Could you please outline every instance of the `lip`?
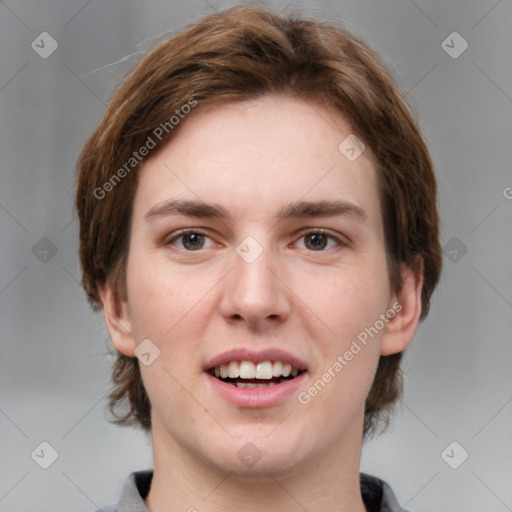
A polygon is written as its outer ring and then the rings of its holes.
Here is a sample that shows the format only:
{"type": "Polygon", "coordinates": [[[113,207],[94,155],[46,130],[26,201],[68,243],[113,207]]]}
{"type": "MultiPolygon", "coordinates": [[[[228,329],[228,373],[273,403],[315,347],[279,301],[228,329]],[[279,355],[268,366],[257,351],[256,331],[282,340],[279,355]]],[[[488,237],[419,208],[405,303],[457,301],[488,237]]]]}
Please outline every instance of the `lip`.
{"type": "Polygon", "coordinates": [[[206,372],[204,374],[215,392],[219,394],[223,399],[235,405],[245,408],[261,408],[270,407],[278,405],[295,392],[305,379],[307,372],[305,372],[292,379],[270,387],[255,389],[251,389],[239,388],[230,384],[226,383],[206,372]]]}
{"type": "MultiPolygon", "coordinates": [[[[265,361],[280,361],[291,364],[294,367],[301,371],[306,370],[307,368],[307,364],[299,358],[287,352],[280,349],[268,349],[261,351],[254,351],[244,348],[230,350],[216,356],[209,360],[202,368],[205,372],[222,364],[228,363],[231,361],[252,361],[254,364],[265,361]]],[[[297,379],[293,379],[289,382],[292,382],[297,379]]]]}

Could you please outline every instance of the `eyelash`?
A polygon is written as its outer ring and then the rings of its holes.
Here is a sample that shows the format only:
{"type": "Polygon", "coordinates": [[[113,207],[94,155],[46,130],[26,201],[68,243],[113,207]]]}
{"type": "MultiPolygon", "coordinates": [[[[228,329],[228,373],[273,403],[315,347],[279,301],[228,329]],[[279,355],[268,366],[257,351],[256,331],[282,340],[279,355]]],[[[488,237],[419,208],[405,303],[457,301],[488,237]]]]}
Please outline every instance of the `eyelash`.
{"type": "MultiPolygon", "coordinates": [[[[303,238],[309,235],[318,234],[325,236],[329,239],[335,240],[339,247],[344,247],[348,246],[348,243],[335,236],[331,234],[323,228],[319,228],[313,229],[309,228],[304,230],[299,233],[299,239],[303,238]]],[[[209,235],[197,229],[189,228],[180,231],[164,242],[166,246],[172,245],[174,241],[178,240],[183,237],[187,235],[194,234],[200,235],[208,238],[212,238],[209,235]]],[[[194,252],[200,252],[203,248],[195,250],[179,249],[180,251],[193,253],[194,252]]],[[[309,252],[324,252],[328,249],[322,249],[317,251],[312,250],[309,252]]]]}

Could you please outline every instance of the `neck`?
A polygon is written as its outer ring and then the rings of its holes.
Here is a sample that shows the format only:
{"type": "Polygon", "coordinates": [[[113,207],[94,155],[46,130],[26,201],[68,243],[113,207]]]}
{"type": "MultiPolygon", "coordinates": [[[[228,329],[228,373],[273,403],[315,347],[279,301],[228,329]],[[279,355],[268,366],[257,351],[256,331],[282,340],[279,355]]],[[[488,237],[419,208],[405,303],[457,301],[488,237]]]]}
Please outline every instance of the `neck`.
{"type": "Polygon", "coordinates": [[[233,512],[243,509],[259,512],[271,510],[289,511],[306,510],[321,510],[325,512],[366,512],[361,496],[359,481],[359,471],[361,448],[361,421],[357,422],[336,446],[330,446],[328,452],[321,453],[284,471],[257,470],[257,464],[249,474],[241,475],[215,465],[177,443],[169,435],[158,421],[153,421],[153,434],[154,472],[151,488],[145,502],[150,512],[233,512]]]}

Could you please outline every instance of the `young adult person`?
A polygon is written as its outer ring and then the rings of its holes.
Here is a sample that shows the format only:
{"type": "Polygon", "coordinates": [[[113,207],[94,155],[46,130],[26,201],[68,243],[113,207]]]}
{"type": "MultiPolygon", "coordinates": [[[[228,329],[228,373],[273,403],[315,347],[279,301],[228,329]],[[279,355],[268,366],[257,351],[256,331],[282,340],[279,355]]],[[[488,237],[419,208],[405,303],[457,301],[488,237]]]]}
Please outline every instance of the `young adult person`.
{"type": "Polygon", "coordinates": [[[116,353],[110,407],[120,425],[138,425],[152,435],[154,470],[136,471],[128,477],[118,501],[102,511],[132,512],[312,510],[349,512],[402,510],[391,488],[382,480],[359,472],[362,443],[385,426],[401,391],[400,360],[420,320],[425,318],[441,268],[435,179],[431,159],[420,131],[402,95],[374,52],[359,38],[335,26],[302,18],[278,16],[260,7],[240,7],[212,14],[160,44],[141,61],[117,90],[104,117],[79,154],[76,203],[80,222],[80,254],[84,287],[94,309],[102,309],[116,353]]]}

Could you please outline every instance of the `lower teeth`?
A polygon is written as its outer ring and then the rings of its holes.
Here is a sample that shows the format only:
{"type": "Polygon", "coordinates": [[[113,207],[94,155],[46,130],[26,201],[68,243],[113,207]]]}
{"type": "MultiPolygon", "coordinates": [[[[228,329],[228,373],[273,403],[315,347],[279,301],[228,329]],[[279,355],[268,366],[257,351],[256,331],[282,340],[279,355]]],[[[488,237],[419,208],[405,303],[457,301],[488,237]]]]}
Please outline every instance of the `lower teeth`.
{"type": "Polygon", "coordinates": [[[230,384],[240,388],[250,389],[254,389],[265,388],[277,385],[278,384],[280,384],[276,382],[262,383],[255,384],[257,383],[232,382],[230,384]]]}

